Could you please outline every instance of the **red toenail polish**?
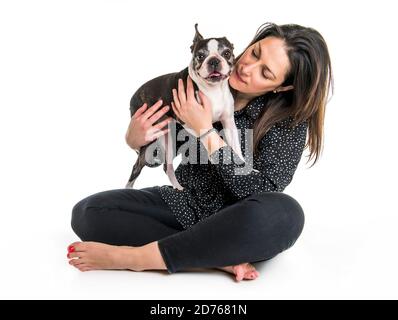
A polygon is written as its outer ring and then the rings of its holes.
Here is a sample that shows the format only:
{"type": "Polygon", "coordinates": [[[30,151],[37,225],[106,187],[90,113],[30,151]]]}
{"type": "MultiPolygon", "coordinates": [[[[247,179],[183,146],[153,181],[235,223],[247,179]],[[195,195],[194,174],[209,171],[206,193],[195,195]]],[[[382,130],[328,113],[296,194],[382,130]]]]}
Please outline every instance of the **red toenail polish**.
{"type": "Polygon", "coordinates": [[[70,253],[75,251],[75,250],[74,246],[69,246],[68,249],[69,254],[70,253]]]}
{"type": "Polygon", "coordinates": [[[67,258],[70,258],[69,253],[67,254],[67,258]]]}

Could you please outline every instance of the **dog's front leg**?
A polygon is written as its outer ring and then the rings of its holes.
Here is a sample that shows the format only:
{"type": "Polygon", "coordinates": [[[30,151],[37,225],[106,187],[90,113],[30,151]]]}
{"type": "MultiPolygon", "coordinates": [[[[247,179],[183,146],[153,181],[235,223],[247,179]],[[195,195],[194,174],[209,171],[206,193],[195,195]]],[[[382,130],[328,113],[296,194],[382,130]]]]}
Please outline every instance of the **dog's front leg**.
{"type": "Polygon", "coordinates": [[[220,120],[223,126],[227,143],[235,152],[240,158],[244,162],[244,158],[242,154],[241,147],[240,139],[237,127],[236,126],[233,115],[230,117],[228,117],[220,120]]]}

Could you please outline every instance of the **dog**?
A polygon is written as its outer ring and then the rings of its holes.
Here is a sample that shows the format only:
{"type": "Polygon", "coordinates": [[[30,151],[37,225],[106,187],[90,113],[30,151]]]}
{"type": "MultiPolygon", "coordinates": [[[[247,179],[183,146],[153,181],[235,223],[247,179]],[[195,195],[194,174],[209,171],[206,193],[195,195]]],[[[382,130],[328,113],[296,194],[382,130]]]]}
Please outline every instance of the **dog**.
{"type": "MultiPolygon", "coordinates": [[[[185,89],[188,73],[192,80],[197,101],[201,103],[197,90],[201,90],[211,101],[212,111],[212,123],[220,121],[224,129],[226,142],[243,161],[240,143],[240,139],[234,119],[234,99],[229,87],[228,80],[234,68],[235,62],[235,57],[233,53],[234,45],[225,37],[204,39],[198,30],[198,24],[196,23],[193,43],[190,47],[192,56],[189,66],[179,72],[166,74],[153,79],[143,84],[133,95],[130,102],[130,109],[131,117],[145,102],[149,107],[162,98],[164,105],[170,105],[173,100],[172,89],[178,87],[178,79],[183,79],[185,89]]],[[[168,136],[172,130],[148,144],[139,149],[137,159],[125,188],[132,188],[136,179],[145,165],[151,155],[145,150],[160,139],[160,145],[165,154],[161,157],[162,161],[150,166],[155,167],[164,162],[163,168],[174,188],[180,190],[184,189],[176,179],[172,161],[174,156],[172,147],[168,141],[175,143],[173,139],[169,140],[168,136]]],[[[170,110],[153,124],[159,123],[169,117],[173,118],[172,122],[168,124],[169,128],[176,125],[174,121],[182,125],[186,131],[196,137],[196,133],[177,117],[170,106],[170,110]]]]}

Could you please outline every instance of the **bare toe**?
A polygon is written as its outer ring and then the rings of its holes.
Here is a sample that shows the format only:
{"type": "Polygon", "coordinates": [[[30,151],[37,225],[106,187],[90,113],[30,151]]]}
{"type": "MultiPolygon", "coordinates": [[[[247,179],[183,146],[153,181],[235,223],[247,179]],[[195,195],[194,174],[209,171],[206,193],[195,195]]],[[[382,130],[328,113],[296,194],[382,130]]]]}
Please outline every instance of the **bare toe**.
{"type": "Polygon", "coordinates": [[[252,279],[254,279],[258,277],[259,275],[258,271],[256,270],[254,266],[249,263],[248,263],[246,267],[247,269],[246,268],[245,278],[252,279]]]}
{"type": "Polygon", "coordinates": [[[69,262],[69,264],[76,267],[83,264],[85,263],[80,259],[71,259],[69,262]]]}
{"type": "Polygon", "coordinates": [[[249,263],[242,263],[244,264],[239,264],[241,265],[234,266],[234,270],[236,271],[237,281],[240,281],[244,279],[248,280],[252,280],[257,278],[259,274],[253,265],[249,263]]]}
{"type": "Polygon", "coordinates": [[[68,253],[69,252],[73,252],[76,251],[76,247],[80,244],[81,244],[81,241],[76,241],[78,242],[74,242],[70,244],[67,248],[68,253]]]}
{"type": "Polygon", "coordinates": [[[85,256],[85,252],[77,251],[72,251],[74,252],[70,252],[67,254],[67,258],[71,259],[74,258],[84,258],[85,256]]]}
{"type": "Polygon", "coordinates": [[[251,280],[256,279],[259,275],[258,271],[255,268],[252,264],[248,263],[242,263],[242,264],[230,266],[220,267],[216,268],[219,269],[226,271],[235,275],[238,282],[244,279],[251,280]]]}
{"type": "Polygon", "coordinates": [[[236,275],[236,279],[239,283],[239,281],[243,280],[245,273],[245,271],[242,265],[238,265],[233,267],[235,275],[236,275]]]}
{"type": "Polygon", "coordinates": [[[92,270],[94,269],[86,264],[81,264],[83,265],[79,265],[77,268],[81,271],[83,272],[92,270]]]}

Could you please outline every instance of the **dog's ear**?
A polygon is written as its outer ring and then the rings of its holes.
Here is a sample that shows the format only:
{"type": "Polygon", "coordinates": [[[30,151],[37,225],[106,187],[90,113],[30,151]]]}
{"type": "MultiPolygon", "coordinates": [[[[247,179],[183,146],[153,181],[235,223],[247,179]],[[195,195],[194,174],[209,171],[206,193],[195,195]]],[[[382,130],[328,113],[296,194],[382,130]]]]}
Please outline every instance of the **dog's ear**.
{"type": "Polygon", "coordinates": [[[221,38],[223,39],[231,45],[231,49],[234,50],[234,46],[233,43],[231,43],[225,36],[221,38]]]}
{"type": "Polygon", "coordinates": [[[196,44],[199,40],[203,40],[203,36],[199,33],[197,26],[198,26],[198,22],[197,24],[196,22],[195,27],[196,32],[193,40],[193,43],[190,48],[191,49],[191,53],[193,53],[194,48],[196,44]]]}

